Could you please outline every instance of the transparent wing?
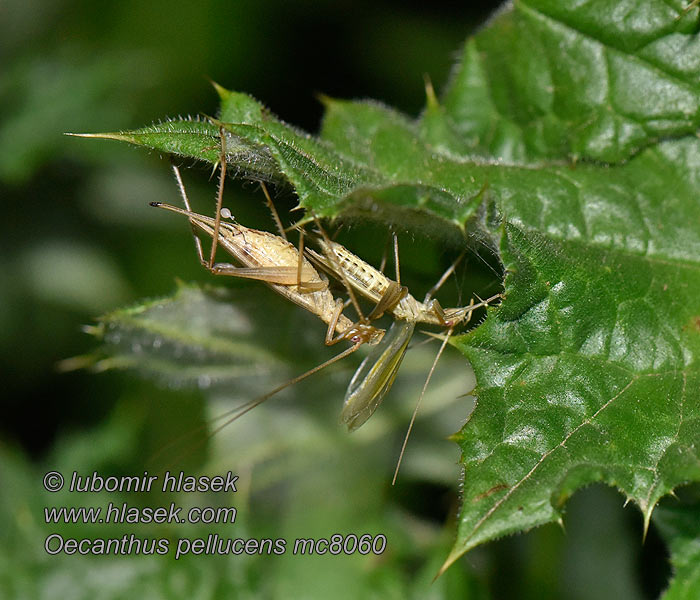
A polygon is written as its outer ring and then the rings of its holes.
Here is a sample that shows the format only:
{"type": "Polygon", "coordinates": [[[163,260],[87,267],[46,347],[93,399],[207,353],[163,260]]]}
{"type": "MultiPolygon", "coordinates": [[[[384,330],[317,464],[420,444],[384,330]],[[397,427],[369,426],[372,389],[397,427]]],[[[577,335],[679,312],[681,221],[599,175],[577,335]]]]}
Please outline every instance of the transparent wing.
{"type": "Polygon", "coordinates": [[[364,360],[354,375],[347,390],[340,419],[351,431],[360,427],[374,412],[393,383],[410,341],[415,327],[415,322],[395,321],[382,340],[364,360]]]}

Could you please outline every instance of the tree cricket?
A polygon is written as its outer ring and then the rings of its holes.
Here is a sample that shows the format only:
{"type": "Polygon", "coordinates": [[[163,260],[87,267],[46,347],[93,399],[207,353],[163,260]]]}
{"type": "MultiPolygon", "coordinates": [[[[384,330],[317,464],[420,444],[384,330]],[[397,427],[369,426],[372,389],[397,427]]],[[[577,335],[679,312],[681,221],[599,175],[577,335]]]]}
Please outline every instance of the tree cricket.
{"type": "Polygon", "coordinates": [[[374,349],[361,364],[349,384],[340,419],[351,430],[357,429],[372,415],[392,385],[412,337],[416,324],[420,322],[445,327],[448,331],[428,375],[410,424],[396,469],[395,479],[418,409],[438,360],[457,324],[468,321],[476,308],[486,306],[501,295],[460,308],[443,309],[432,296],[453,272],[458,261],[454,262],[428,293],[423,303],[416,300],[400,282],[397,241],[394,235],[394,260],[396,268],[396,280],[391,279],[336,242],[331,242],[319,224],[320,237],[317,241],[322,253],[303,248],[303,235],[298,249],[287,241],[279,218],[263,184],[263,189],[281,235],[248,228],[234,221],[229,210],[222,207],[226,167],[225,140],[222,134],[222,145],[216,219],[192,212],[178,167],[173,168],[185,209],[157,202],[151,205],[187,216],[192,228],[197,256],[201,264],[213,274],[262,280],[277,293],[319,317],[328,326],[324,343],[331,345],[345,339],[353,345],[327,361],[221,416],[229,418],[214,433],[277,393],[351,354],[364,344],[375,345],[374,349]],[[315,269],[314,264],[344,284],[360,318],[355,323],[343,314],[344,301],[334,297],[328,287],[328,280],[315,269]],[[395,320],[386,337],[383,331],[370,323],[387,312],[391,313],[395,320]],[[216,249],[219,245],[243,266],[215,262],[216,249]],[[354,291],[372,301],[375,305],[368,317],[364,316],[354,295],[354,291]],[[205,259],[200,233],[212,237],[212,247],[209,259],[205,259]]]}
{"type": "MultiPolygon", "coordinates": [[[[184,215],[188,218],[193,229],[197,254],[201,264],[213,274],[262,280],[277,293],[320,318],[327,326],[325,345],[331,345],[347,339],[351,346],[323,363],[304,373],[282,384],[268,393],[236,409],[237,414],[229,420],[234,420],[275,394],[355,352],[363,344],[377,344],[385,334],[384,330],[373,326],[363,316],[355,323],[342,313],[345,303],[339,298],[335,298],[328,287],[328,282],[294,246],[279,236],[266,232],[248,228],[236,223],[221,221],[219,225],[218,244],[246,267],[239,267],[226,263],[215,263],[209,268],[197,231],[214,237],[216,223],[214,219],[191,211],[178,168],[172,167],[187,209],[156,202],[150,205],[184,215]]],[[[228,217],[230,213],[224,209],[224,217],[228,217]]]]}
{"type": "Polygon", "coordinates": [[[400,282],[399,256],[396,234],[393,238],[396,281],[392,280],[383,273],[358,257],[336,242],[332,241],[320,229],[321,237],[318,242],[323,254],[307,249],[307,256],[326,272],[339,279],[358,293],[374,302],[375,306],[368,318],[380,318],[385,311],[393,314],[395,320],[383,340],[362,363],[354,375],[347,389],[340,420],[351,430],[358,428],[372,415],[393,383],[417,323],[423,323],[447,327],[447,332],[430,369],[413,413],[398,459],[392,483],[396,481],[402,458],[421,403],[440,357],[456,326],[469,321],[475,309],[486,306],[501,297],[500,293],[478,303],[473,300],[465,307],[445,309],[432,297],[454,272],[461,256],[445,271],[438,281],[427,293],[423,302],[417,301],[400,282]]]}

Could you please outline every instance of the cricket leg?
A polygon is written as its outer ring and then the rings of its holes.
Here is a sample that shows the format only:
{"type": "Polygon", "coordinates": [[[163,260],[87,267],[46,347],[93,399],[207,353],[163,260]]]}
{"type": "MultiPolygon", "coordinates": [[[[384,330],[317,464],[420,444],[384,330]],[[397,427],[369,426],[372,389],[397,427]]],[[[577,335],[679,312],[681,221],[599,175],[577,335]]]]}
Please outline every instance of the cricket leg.
{"type": "Polygon", "coordinates": [[[260,181],[260,185],[263,191],[266,200],[266,204],[272,215],[274,221],[278,230],[279,235],[286,240],[287,238],[285,230],[282,224],[281,220],[272,200],[267,187],[263,181],[260,181]]]}
{"type": "Polygon", "coordinates": [[[427,388],[440,358],[454,329],[450,328],[444,338],[441,346],[433,362],[412,415],[400,452],[392,481],[392,486],[395,485],[407,444],[409,439],[421,404],[426,392],[427,388]]]}
{"type": "Polygon", "coordinates": [[[223,201],[223,195],[227,164],[226,159],[226,147],[224,130],[221,126],[219,131],[221,144],[220,159],[220,174],[217,192],[214,232],[212,238],[212,243],[210,255],[207,264],[209,269],[213,268],[218,242],[221,218],[221,212],[223,201]]]}

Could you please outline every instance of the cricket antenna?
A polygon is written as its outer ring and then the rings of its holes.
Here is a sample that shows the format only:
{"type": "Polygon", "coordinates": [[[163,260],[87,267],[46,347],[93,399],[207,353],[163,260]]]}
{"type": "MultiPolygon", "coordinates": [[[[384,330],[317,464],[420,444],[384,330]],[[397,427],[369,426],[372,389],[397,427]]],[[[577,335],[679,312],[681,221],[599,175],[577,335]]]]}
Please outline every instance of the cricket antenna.
{"type": "MultiPolygon", "coordinates": [[[[292,386],[351,354],[360,347],[363,343],[356,343],[342,352],[311,369],[287,381],[263,395],[259,396],[213,418],[209,423],[213,423],[225,420],[207,435],[205,439],[210,439],[229,425],[282,390],[292,386]]],[[[203,430],[206,425],[202,425],[165,445],[150,458],[150,462],[154,461],[170,448],[177,445],[192,436],[203,430]]],[[[184,456],[195,449],[199,444],[192,445],[171,461],[176,463],[184,456]]]]}
{"type": "Polygon", "coordinates": [[[438,362],[446,346],[449,339],[453,333],[454,327],[450,327],[433,362],[412,415],[400,452],[395,469],[392,481],[392,487],[396,483],[398,475],[407,444],[413,428],[416,417],[430,381],[435,370],[438,362]]]}
{"type": "Polygon", "coordinates": [[[342,352],[324,362],[294,378],[289,380],[263,395],[253,399],[217,417],[216,420],[230,416],[227,420],[212,431],[211,436],[216,434],[254,408],[258,406],[279,392],[301,381],[353,353],[363,344],[357,343],[342,352]]]}

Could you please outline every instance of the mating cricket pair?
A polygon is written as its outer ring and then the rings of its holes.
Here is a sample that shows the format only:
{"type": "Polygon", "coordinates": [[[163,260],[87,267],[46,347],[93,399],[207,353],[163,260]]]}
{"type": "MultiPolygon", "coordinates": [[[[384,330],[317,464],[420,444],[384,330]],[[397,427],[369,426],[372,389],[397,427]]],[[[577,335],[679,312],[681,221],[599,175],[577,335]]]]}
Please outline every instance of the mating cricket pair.
{"type": "Polygon", "coordinates": [[[419,407],[437,363],[455,327],[469,321],[474,310],[500,298],[501,294],[458,308],[445,309],[432,297],[453,272],[459,260],[452,264],[428,293],[423,302],[416,300],[400,282],[397,237],[393,235],[396,279],[392,280],[336,242],[330,240],[317,220],[319,252],[304,247],[304,234],[301,230],[299,247],[290,244],[264,183],[262,187],[280,235],[248,228],[236,222],[228,209],[222,208],[226,166],[225,134],[222,130],[218,192],[215,218],[192,212],[179,169],[172,166],[185,209],[158,202],[150,204],[187,216],[193,231],[196,251],[201,264],[213,274],[262,280],[280,295],[319,317],[327,326],[325,344],[330,345],[346,340],[351,346],[327,361],[233,410],[224,427],[278,392],[344,358],[365,344],[375,346],[352,377],[345,398],[340,420],[351,430],[358,428],[374,413],[393,383],[418,322],[445,327],[447,331],[427,377],[404,440],[394,476],[394,482],[419,407]],[[347,302],[332,295],[327,275],[337,279],[345,288],[349,298],[347,302]],[[372,324],[386,313],[391,313],[395,320],[388,332],[372,324]],[[219,246],[228,252],[241,266],[214,261],[219,246]],[[357,293],[375,304],[369,315],[364,315],[356,298],[357,293]],[[200,233],[212,238],[211,254],[205,259],[200,233]],[[350,302],[359,316],[355,321],[342,312],[350,302]]]}

